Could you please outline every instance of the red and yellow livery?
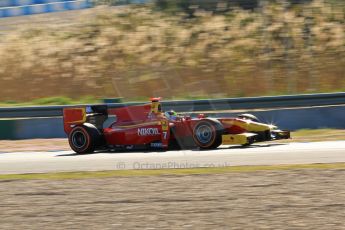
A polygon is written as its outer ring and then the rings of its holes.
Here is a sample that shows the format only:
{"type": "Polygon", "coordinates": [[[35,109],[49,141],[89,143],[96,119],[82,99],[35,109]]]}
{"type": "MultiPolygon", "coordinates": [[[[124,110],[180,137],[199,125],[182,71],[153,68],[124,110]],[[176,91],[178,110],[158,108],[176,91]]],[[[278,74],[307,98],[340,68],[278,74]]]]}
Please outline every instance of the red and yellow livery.
{"type": "Polygon", "coordinates": [[[68,137],[71,148],[78,153],[88,153],[100,149],[133,149],[137,148],[160,149],[181,149],[198,147],[201,149],[212,149],[216,148],[222,144],[227,145],[249,145],[256,142],[290,138],[290,131],[278,130],[276,126],[271,125],[259,122],[253,115],[247,114],[243,114],[235,118],[212,118],[206,117],[201,113],[196,119],[189,116],[177,116],[171,119],[162,112],[160,98],[152,98],[150,103],[143,105],[127,106],[119,108],[108,108],[107,105],[98,105],[70,108],[65,108],[63,113],[64,117],[64,129],[68,137]]]}

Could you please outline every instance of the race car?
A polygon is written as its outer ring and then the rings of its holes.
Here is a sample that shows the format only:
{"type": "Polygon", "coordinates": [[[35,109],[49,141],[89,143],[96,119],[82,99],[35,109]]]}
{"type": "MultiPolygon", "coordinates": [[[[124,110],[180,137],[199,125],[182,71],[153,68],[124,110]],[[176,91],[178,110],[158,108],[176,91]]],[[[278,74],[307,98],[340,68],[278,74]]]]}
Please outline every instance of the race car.
{"type": "Polygon", "coordinates": [[[253,115],[249,114],[242,114],[237,117],[231,118],[213,118],[200,114],[196,117],[192,117],[188,115],[180,115],[173,111],[169,111],[163,112],[159,98],[151,98],[151,102],[143,105],[124,106],[119,108],[110,108],[106,105],[99,105],[72,107],[63,109],[64,130],[68,136],[69,143],[72,150],[79,154],[90,153],[96,150],[118,150],[141,149],[159,149],[163,150],[176,149],[198,148],[203,149],[213,149],[217,148],[221,145],[241,145],[245,146],[253,143],[258,142],[290,138],[290,131],[277,129],[274,125],[262,123],[253,115]]]}

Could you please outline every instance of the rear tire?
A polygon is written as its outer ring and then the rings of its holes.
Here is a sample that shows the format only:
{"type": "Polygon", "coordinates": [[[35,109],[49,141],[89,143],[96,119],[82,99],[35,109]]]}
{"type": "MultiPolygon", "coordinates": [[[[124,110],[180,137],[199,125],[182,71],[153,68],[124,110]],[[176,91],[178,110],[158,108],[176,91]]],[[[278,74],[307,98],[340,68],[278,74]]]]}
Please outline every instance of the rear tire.
{"type": "Polygon", "coordinates": [[[221,145],[222,141],[222,137],[223,131],[224,130],[223,126],[219,121],[215,120],[202,120],[194,127],[193,132],[193,138],[196,145],[202,149],[214,149],[221,145]]]}
{"type": "Polygon", "coordinates": [[[86,124],[81,126],[77,126],[73,128],[69,135],[69,144],[72,150],[79,154],[91,153],[95,151],[96,148],[100,147],[102,140],[103,139],[101,134],[97,128],[90,124],[86,124]]]}

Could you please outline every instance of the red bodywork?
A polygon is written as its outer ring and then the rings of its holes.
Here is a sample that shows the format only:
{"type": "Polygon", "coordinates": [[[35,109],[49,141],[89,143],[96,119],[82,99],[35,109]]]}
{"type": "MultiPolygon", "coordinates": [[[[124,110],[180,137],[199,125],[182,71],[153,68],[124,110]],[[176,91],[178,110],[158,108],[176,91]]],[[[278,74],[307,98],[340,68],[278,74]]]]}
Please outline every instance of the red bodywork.
{"type": "Polygon", "coordinates": [[[161,122],[163,119],[151,113],[151,104],[145,104],[147,105],[142,105],[126,107],[114,109],[109,109],[108,112],[109,116],[116,115],[117,120],[108,127],[104,129],[104,135],[106,140],[108,144],[115,145],[136,145],[147,144],[152,142],[161,140],[162,134],[162,127],[161,122]],[[150,129],[150,131],[140,131],[144,129],[150,129]]]}
{"type": "MultiPolygon", "coordinates": [[[[237,138],[236,135],[250,132],[263,133],[271,130],[270,126],[265,124],[238,118],[207,118],[201,114],[196,119],[189,116],[180,116],[173,120],[168,120],[161,111],[159,100],[155,100],[150,104],[130,106],[108,109],[106,105],[64,109],[64,130],[70,139],[70,134],[76,127],[88,124],[97,129],[104,140],[104,145],[108,148],[116,148],[118,147],[142,145],[154,147],[168,148],[174,142],[184,140],[195,140],[195,128],[202,121],[216,124],[214,130],[221,139],[231,141],[237,138]],[[220,126],[221,133],[217,130],[220,126]],[[108,121],[113,118],[112,122],[108,121]],[[224,136],[231,135],[227,138],[224,136]]],[[[263,138],[263,140],[270,140],[271,136],[263,138]]],[[[238,142],[245,145],[248,142],[238,142]]]]}

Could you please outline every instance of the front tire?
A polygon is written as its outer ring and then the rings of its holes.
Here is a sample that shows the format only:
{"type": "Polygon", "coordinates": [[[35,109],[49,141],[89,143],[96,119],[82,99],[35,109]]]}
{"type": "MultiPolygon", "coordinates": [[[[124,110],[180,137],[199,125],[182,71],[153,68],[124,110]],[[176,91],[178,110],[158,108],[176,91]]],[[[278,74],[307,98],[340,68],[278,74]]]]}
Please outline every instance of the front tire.
{"type": "Polygon", "coordinates": [[[194,127],[193,132],[193,138],[196,145],[202,149],[214,149],[221,145],[222,141],[222,134],[224,129],[222,125],[219,121],[207,120],[202,120],[194,127]]]}
{"type": "Polygon", "coordinates": [[[73,128],[69,135],[69,144],[72,150],[79,154],[91,153],[94,152],[97,147],[99,147],[100,142],[102,137],[97,128],[91,125],[85,126],[87,125],[82,125],[84,126],[77,126],[73,128]]]}

